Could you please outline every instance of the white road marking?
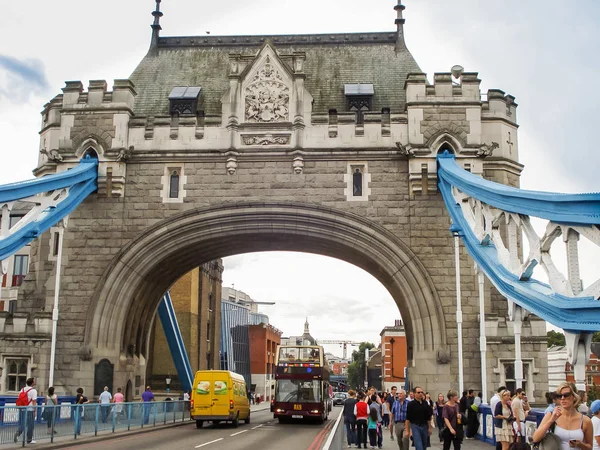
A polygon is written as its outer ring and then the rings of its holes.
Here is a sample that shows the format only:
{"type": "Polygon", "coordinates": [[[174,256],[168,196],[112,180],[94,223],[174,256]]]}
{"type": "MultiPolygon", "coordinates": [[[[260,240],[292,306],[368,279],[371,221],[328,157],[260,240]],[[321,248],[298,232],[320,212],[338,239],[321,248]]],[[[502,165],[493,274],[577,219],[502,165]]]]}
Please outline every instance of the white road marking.
{"type": "Polygon", "coordinates": [[[230,437],[232,437],[246,432],[250,430],[242,430],[244,431],[240,431],[236,433],[230,435],[230,437]]]}
{"type": "Polygon", "coordinates": [[[222,438],[220,438],[203,444],[201,444],[195,447],[196,448],[198,448],[206,446],[220,441],[224,439],[222,438]]]}
{"type": "Polygon", "coordinates": [[[252,428],[252,430],[262,427],[263,425],[262,424],[257,426],[256,426],[252,428]]]}

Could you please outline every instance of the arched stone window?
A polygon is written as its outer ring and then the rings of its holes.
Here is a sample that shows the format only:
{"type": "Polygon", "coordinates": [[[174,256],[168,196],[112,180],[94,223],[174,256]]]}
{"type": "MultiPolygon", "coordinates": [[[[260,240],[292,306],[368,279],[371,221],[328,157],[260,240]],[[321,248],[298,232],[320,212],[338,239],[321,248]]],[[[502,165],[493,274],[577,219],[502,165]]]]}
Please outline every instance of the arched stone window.
{"type": "Polygon", "coordinates": [[[353,162],[348,163],[346,175],[344,173],[344,181],[346,186],[344,190],[344,193],[348,201],[367,201],[371,191],[369,184],[371,180],[371,176],[366,162],[353,162]]]}
{"type": "Polygon", "coordinates": [[[179,190],[180,174],[178,170],[173,170],[170,175],[169,182],[169,198],[178,198],[179,196],[179,190]]]}
{"type": "Polygon", "coordinates": [[[361,197],[363,194],[363,175],[361,170],[362,169],[358,167],[354,169],[353,176],[353,196],[356,197],[361,197]]]}
{"type": "Polygon", "coordinates": [[[185,184],[187,183],[187,178],[185,175],[185,171],[184,164],[177,163],[173,164],[165,164],[164,173],[160,180],[163,187],[161,194],[163,203],[183,203],[184,199],[186,196],[185,184]]]}
{"type": "Polygon", "coordinates": [[[85,152],[83,156],[84,160],[88,155],[90,158],[97,159],[98,159],[98,154],[94,148],[90,147],[85,152]]]}
{"type": "Polygon", "coordinates": [[[446,151],[447,151],[452,154],[454,154],[456,153],[452,146],[449,143],[445,142],[440,146],[440,147],[437,153],[440,154],[445,152],[446,151]]]}

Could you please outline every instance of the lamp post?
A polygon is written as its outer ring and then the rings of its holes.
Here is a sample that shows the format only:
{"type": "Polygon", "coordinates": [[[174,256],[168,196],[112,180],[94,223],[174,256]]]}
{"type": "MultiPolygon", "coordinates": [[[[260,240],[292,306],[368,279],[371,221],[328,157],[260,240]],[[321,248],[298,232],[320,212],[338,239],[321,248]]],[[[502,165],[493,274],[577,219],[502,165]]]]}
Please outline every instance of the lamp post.
{"type": "Polygon", "coordinates": [[[454,238],[455,258],[455,268],[456,272],[455,276],[456,280],[456,316],[457,328],[458,350],[459,392],[463,392],[464,388],[463,369],[463,358],[462,335],[462,320],[461,289],[460,266],[460,261],[459,238],[461,235],[461,230],[453,223],[449,230],[453,233],[454,238]]]}
{"type": "Polygon", "coordinates": [[[166,392],[169,393],[170,391],[170,385],[172,380],[171,379],[169,374],[165,380],[166,386],[166,392]]]}

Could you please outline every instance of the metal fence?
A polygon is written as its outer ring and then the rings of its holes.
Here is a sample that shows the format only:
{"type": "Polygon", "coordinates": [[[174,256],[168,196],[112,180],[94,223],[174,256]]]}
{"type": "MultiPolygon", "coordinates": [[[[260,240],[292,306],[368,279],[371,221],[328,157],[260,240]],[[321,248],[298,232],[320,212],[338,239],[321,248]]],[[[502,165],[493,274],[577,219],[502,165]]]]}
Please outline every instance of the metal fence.
{"type": "Polygon", "coordinates": [[[139,402],[102,405],[97,403],[81,405],[74,405],[66,402],[56,406],[34,406],[28,407],[6,406],[0,407],[0,444],[13,443],[19,443],[23,446],[29,443],[44,442],[53,442],[60,437],[61,442],[67,439],[76,439],[80,436],[106,434],[185,421],[190,419],[189,402],[179,401],[166,401],[145,403],[139,402]]]}

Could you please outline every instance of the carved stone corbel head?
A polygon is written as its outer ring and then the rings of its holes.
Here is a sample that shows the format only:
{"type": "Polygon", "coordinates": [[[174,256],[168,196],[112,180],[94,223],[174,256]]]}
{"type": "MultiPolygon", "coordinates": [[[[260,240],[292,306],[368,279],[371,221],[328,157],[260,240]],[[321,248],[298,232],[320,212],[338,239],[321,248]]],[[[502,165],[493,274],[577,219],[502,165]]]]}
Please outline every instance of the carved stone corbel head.
{"type": "Polygon", "coordinates": [[[238,164],[237,160],[235,157],[231,157],[227,159],[226,168],[229,175],[235,175],[237,170],[238,164]]]}
{"type": "Polygon", "coordinates": [[[299,175],[303,173],[304,165],[304,161],[303,157],[299,156],[293,159],[293,167],[294,173],[299,175]]]}

